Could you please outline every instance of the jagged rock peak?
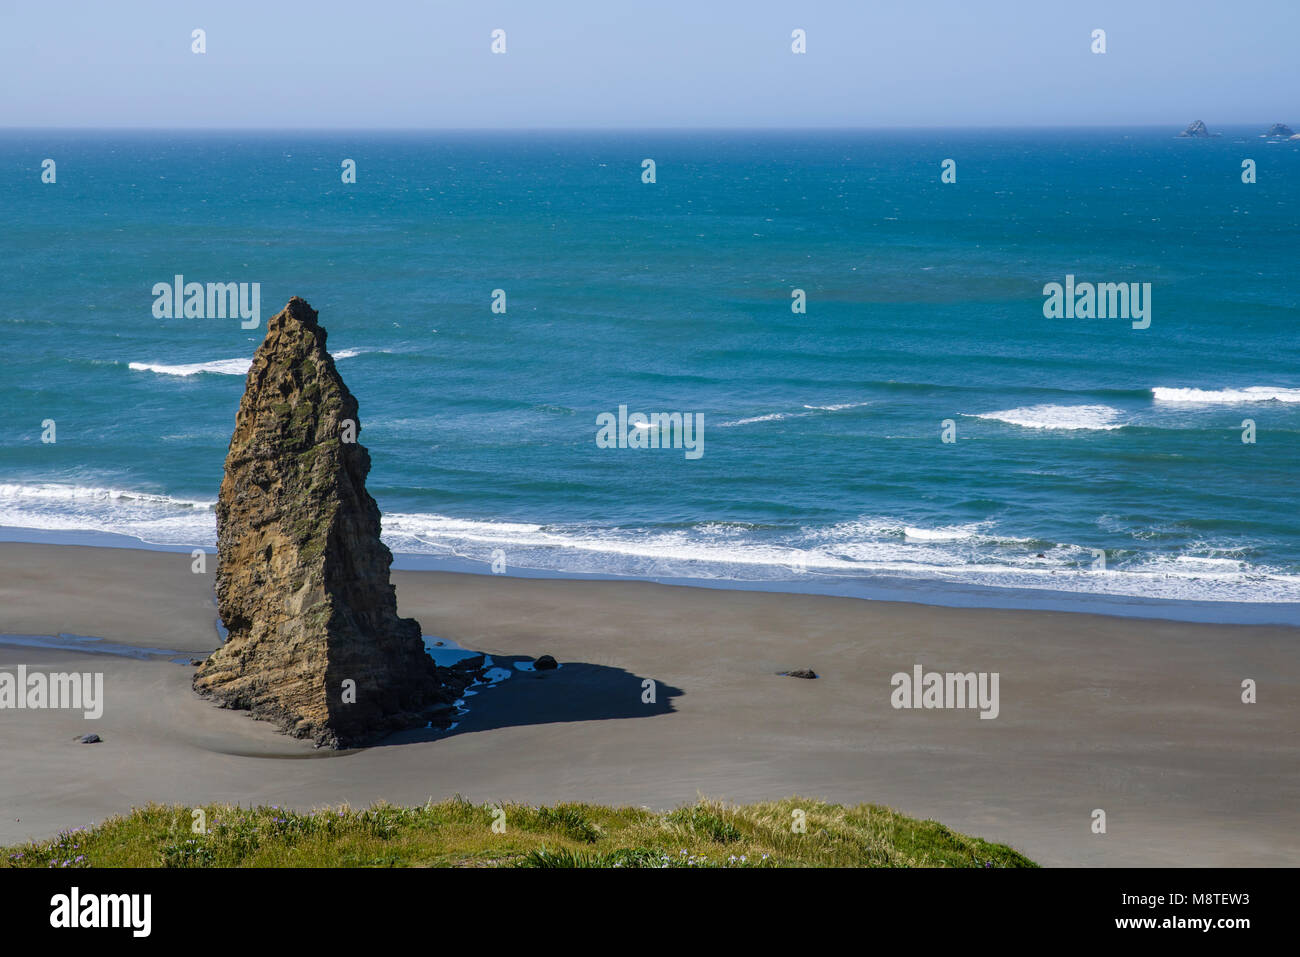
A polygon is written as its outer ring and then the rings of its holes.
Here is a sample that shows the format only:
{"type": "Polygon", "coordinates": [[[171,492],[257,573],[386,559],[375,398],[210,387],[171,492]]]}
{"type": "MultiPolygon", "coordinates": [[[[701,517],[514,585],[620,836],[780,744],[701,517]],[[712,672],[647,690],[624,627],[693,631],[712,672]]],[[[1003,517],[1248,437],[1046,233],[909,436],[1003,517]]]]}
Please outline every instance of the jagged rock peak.
{"type": "Polygon", "coordinates": [[[440,722],[470,679],[464,669],[438,669],[425,652],[419,622],[399,616],[389,575],[392,555],[380,539],[380,511],[364,485],[371,466],[368,451],[355,440],[360,430],[357,402],[344,383],[325,347],[327,334],[310,305],[296,296],[267,325],[266,337],[254,356],[236,419],[216,507],[218,538],[217,603],[229,637],[195,672],[194,689],[226,707],[246,709],[295,736],[312,738],[320,746],[345,747],[368,743],[398,729],[440,722]]]}

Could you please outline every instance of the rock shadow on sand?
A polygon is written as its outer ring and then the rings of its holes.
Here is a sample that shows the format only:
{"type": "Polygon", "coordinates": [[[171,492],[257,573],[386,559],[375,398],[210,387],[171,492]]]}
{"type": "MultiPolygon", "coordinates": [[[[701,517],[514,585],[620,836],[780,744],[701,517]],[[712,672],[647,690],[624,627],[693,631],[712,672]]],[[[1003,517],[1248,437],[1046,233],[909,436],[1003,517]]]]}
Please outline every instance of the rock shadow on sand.
{"type": "Polygon", "coordinates": [[[449,728],[412,729],[395,733],[370,747],[381,747],[442,740],[464,734],[531,725],[654,717],[674,712],[673,700],[686,692],[657,679],[636,675],[621,668],[584,662],[562,662],[556,670],[532,671],[533,658],[525,656],[492,655],[489,669],[499,680],[476,685],[467,691],[449,728]]]}

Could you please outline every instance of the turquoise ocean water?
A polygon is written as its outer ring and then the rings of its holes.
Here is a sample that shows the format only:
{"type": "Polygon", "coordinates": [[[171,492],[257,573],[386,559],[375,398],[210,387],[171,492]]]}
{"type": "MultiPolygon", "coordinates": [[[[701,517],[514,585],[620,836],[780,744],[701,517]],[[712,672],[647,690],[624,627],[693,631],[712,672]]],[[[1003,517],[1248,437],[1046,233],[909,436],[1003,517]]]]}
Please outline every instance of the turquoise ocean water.
{"type": "Polygon", "coordinates": [[[0,522],[8,538],[181,546],[214,544],[213,503],[248,361],[264,332],[230,319],[155,319],[155,282],[259,282],[262,320],[298,294],[318,309],[341,372],[357,397],[386,539],[403,564],[487,571],[495,553],[512,574],[606,575],[960,603],[1068,607],[1210,619],[1300,621],[1300,285],[1300,143],[1261,140],[1262,125],[1207,140],[1177,139],[1171,129],[976,132],[359,134],[0,132],[0,396],[0,522]],[[597,415],[618,410],[703,414],[703,453],[597,447],[597,415]],[[1044,283],[1076,281],[1151,283],[1151,321],[1044,318],[1044,283]],[[1256,160],[1258,183],[1241,183],[1242,159],[1256,160]],[[357,161],[357,183],[340,182],[342,159],[357,161]],[[939,181],[945,158],[957,161],[957,183],[939,181]],[[642,159],[655,159],[657,183],[642,183],[642,159]],[[57,182],[40,182],[44,158],[56,160],[57,182]],[[793,289],[806,291],[807,313],[791,312],[793,289]],[[506,313],[492,313],[492,290],[506,291],[506,313]],[[41,442],[44,420],[55,420],[56,442],[41,442]]]}

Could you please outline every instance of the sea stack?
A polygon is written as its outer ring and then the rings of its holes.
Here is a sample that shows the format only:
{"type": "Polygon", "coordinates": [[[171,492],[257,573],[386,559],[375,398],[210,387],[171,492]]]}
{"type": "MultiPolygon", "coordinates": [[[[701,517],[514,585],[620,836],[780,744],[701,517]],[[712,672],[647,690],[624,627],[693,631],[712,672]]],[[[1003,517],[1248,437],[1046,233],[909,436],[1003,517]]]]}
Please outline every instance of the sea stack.
{"type": "Polygon", "coordinates": [[[229,448],[216,510],[218,546],[216,589],[219,612],[229,638],[196,670],[193,689],[226,707],[247,710],[296,737],[310,738],[319,746],[338,748],[367,744],[393,731],[438,721],[471,678],[464,669],[438,669],[425,651],[419,622],[397,616],[395,591],[389,577],[392,554],[380,540],[380,512],[365,487],[371,458],[358,442],[358,405],[337,371],[316,311],[297,296],[268,322],[266,338],[254,355],[229,448]]]}
{"type": "Polygon", "coordinates": [[[1204,137],[1208,137],[1211,135],[1203,121],[1197,120],[1189,124],[1187,128],[1178,135],[1181,137],[1193,137],[1197,138],[1204,137]]]}

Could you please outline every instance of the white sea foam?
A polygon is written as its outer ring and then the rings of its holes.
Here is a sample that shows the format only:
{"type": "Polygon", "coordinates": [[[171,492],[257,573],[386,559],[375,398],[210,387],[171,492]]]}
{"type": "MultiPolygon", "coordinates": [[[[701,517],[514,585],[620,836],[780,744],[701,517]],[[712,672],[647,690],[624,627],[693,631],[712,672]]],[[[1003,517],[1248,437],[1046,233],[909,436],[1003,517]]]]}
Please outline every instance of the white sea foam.
{"type": "Polygon", "coordinates": [[[1074,406],[1045,404],[1001,411],[977,414],[976,418],[999,421],[1026,428],[1068,430],[1111,430],[1123,428],[1125,423],[1117,422],[1120,411],[1106,405],[1078,405],[1074,406]]]}
{"type": "Polygon", "coordinates": [[[504,549],[513,566],[571,573],[754,582],[806,580],[810,577],[861,579],[875,576],[1010,588],[1203,601],[1300,601],[1300,577],[1235,561],[1159,559],[1101,573],[1091,569],[1092,553],[1089,547],[1064,544],[1052,545],[998,533],[986,523],[926,528],[880,517],[810,529],[775,540],[763,538],[736,525],[712,524],[668,531],[470,521],[431,515],[390,515],[384,517],[385,539],[395,551],[445,555],[489,563],[493,548],[504,549]]]}
{"type": "Polygon", "coordinates": [[[1208,404],[1232,404],[1274,401],[1289,403],[1300,402],[1300,389],[1274,387],[1255,386],[1238,389],[1205,390],[1194,388],[1153,387],[1152,391],[1154,400],[1158,402],[1208,404]]]}
{"type": "Polygon", "coordinates": [[[1192,569],[1242,571],[1248,567],[1246,562],[1240,559],[1206,557],[1200,556],[1178,555],[1173,559],[1179,566],[1192,569]]]}
{"type": "Polygon", "coordinates": [[[930,529],[908,526],[904,530],[905,537],[910,540],[917,541],[955,541],[975,538],[977,526],[949,527],[930,529]]]}
{"type": "Polygon", "coordinates": [[[740,426],[769,421],[778,421],[791,417],[791,413],[772,413],[763,415],[722,422],[715,427],[720,428],[727,428],[740,426]]]}
{"type": "Polygon", "coordinates": [[[0,484],[0,502],[9,503],[23,500],[64,503],[105,502],[173,507],[185,509],[212,509],[216,501],[202,501],[136,491],[98,487],[73,486],[51,483],[33,485],[13,484],[0,484]]]}
{"type": "Polygon", "coordinates": [[[182,376],[190,376],[202,373],[229,375],[246,375],[251,365],[251,359],[236,358],[197,363],[173,365],[136,362],[129,363],[129,369],[137,371],[148,371],[163,375],[182,376]]]}
{"type": "MultiPolygon", "coordinates": [[[[247,374],[252,362],[251,358],[235,358],[188,364],[170,364],[130,362],[127,368],[137,371],[147,371],[159,374],[185,377],[203,373],[242,376],[247,374]]],[[[346,349],[332,354],[335,361],[361,355],[365,350],[355,349],[346,349]]]]}
{"type": "Polygon", "coordinates": [[[872,404],[869,402],[854,402],[852,403],[844,403],[821,406],[811,405],[805,404],[803,407],[810,410],[831,412],[862,407],[872,404]]]}
{"type": "MultiPolygon", "coordinates": [[[[782,531],[718,522],[672,528],[613,528],[595,525],[481,521],[427,513],[389,513],[383,516],[383,539],[395,553],[453,557],[490,566],[495,548],[505,550],[511,568],[563,573],[748,582],[891,579],[1124,596],[1210,601],[1300,602],[1300,576],[1235,558],[1212,543],[1193,543],[1181,554],[1149,555],[1103,572],[1092,571],[1090,547],[1028,540],[999,532],[993,521],[923,527],[882,515],[849,522],[782,531]]],[[[102,487],[0,484],[0,525],[38,529],[112,532],[155,544],[212,546],[215,542],[214,502],[102,487]]]]}
{"type": "Polygon", "coordinates": [[[717,424],[717,428],[728,428],[772,421],[780,421],[785,419],[806,417],[819,412],[833,412],[866,406],[871,402],[854,402],[821,406],[804,404],[802,408],[808,411],[798,412],[777,412],[756,416],[727,421],[717,424]]]}
{"type": "Polygon", "coordinates": [[[112,488],[50,484],[0,484],[0,526],[61,531],[93,531],[127,535],[151,544],[215,545],[215,503],[112,488]]]}

